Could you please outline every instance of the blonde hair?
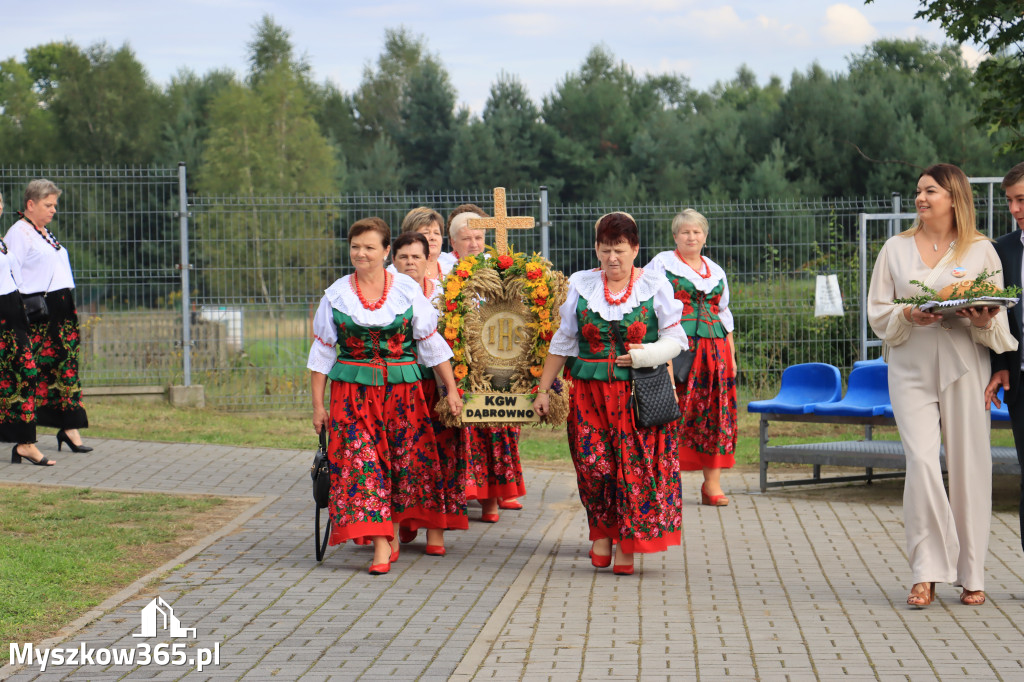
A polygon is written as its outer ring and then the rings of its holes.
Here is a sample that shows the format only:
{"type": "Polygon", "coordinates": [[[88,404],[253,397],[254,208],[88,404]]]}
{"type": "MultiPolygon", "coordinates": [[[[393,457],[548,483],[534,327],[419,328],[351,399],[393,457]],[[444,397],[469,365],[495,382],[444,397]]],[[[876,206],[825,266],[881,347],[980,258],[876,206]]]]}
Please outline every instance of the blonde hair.
{"type": "Polygon", "coordinates": [[[422,228],[428,227],[432,223],[436,223],[443,233],[444,227],[444,220],[438,212],[430,208],[421,206],[413,209],[408,212],[404,218],[401,225],[401,232],[417,232],[422,228]]]}
{"type": "Polygon", "coordinates": [[[706,217],[694,209],[690,208],[686,208],[674,217],[671,225],[671,229],[673,237],[677,236],[679,231],[684,224],[696,225],[702,229],[703,233],[707,236],[709,231],[709,224],[706,217]]]}
{"type": "MultiPolygon", "coordinates": [[[[973,243],[979,240],[991,240],[977,229],[973,195],[968,178],[960,168],[951,164],[939,163],[925,169],[917,179],[928,176],[934,179],[939,186],[950,193],[952,202],[955,243],[953,254],[954,261],[960,263],[973,243]]],[[[911,228],[900,234],[905,237],[912,237],[922,229],[921,219],[917,218],[911,228]]]]}

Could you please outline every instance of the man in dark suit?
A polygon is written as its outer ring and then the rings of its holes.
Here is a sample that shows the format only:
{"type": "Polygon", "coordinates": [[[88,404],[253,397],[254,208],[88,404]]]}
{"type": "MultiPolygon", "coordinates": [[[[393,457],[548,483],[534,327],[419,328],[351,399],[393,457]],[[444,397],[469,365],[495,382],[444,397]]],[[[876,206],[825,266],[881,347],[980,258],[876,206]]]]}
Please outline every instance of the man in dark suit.
{"type": "MultiPolygon", "coordinates": [[[[1016,450],[1022,473],[1020,515],[1022,542],[1024,547],[1024,386],[1022,380],[1024,373],[1024,304],[1020,304],[1008,311],[1008,320],[1011,333],[1018,342],[1018,350],[1000,354],[991,354],[993,376],[986,389],[986,401],[1000,406],[995,392],[1002,386],[1010,417],[1016,450]]],[[[1004,286],[1022,286],[1022,272],[1024,268],[1024,163],[1018,163],[1004,177],[1001,187],[1005,191],[1009,210],[1019,229],[1001,237],[994,244],[1001,261],[1004,286]]]]}

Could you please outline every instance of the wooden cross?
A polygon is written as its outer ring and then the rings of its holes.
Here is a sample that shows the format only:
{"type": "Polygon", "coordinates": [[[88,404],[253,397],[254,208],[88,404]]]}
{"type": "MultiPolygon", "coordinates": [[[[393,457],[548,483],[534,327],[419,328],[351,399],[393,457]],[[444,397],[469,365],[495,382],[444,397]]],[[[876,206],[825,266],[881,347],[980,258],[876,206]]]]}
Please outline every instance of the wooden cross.
{"type": "Polygon", "coordinates": [[[494,195],[494,218],[471,218],[467,221],[466,229],[495,229],[495,247],[498,255],[504,255],[508,253],[507,229],[532,229],[535,225],[534,218],[529,216],[523,217],[511,217],[507,215],[505,192],[505,188],[498,187],[493,189],[494,195]]]}

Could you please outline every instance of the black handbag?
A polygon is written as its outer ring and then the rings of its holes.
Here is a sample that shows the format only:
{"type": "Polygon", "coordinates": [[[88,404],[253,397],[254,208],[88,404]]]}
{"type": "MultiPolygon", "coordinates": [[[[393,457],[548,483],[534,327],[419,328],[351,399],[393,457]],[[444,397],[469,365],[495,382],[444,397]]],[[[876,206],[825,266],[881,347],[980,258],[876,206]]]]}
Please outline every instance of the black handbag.
{"type": "Polygon", "coordinates": [[[319,447],[314,457],[310,472],[312,481],[313,497],[316,506],[315,513],[315,532],[314,537],[316,552],[316,559],[319,563],[323,559],[331,529],[331,521],[328,513],[323,533],[321,535],[320,526],[321,509],[325,509],[329,505],[330,483],[329,463],[327,451],[327,428],[324,424],[319,435],[319,447]]]}
{"type": "MultiPolygon", "coordinates": [[[[667,362],[666,364],[648,368],[630,368],[631,394],[629,404],[636,425],[640,427],[649,427],[663,425],[680,418],[681,414],[667,362]]],[[[610,327],[617,343],[625,349],[618,331],[616,322],[611,322],[610,327]]]]}
{"type": "MultiPolygon", "coordinates": [[[[673,373],[677,384],[685,386],[688,382],[688,378],[694,362],[696,354],[695,350],[683,350],[677,357],[672,360],[673,373]]],[[[690,341],[695,343],[695,338],[690,341]]]]}
{"type": "Polygon", "coordinates": [[[49,319],[49,312],[45,298],[45,294],[41,293],[22,295],[22,300],[29,323],[34,324],[45,322],[49,319]]]}

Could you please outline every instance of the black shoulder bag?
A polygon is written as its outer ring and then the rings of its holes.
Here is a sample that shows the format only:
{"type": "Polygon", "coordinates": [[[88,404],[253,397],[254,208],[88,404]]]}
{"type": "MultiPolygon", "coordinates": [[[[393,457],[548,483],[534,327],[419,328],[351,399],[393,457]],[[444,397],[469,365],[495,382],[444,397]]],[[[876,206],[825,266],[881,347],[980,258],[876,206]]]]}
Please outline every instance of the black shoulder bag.
{"type": "MultiPolygon", "coordinates": [[[[648,368],[630,368],[631,397],[629,402],[636,426],[647,427],[663,425],[680,418],[681,414],[667,362],[666,364],[648,368]]],[[[610,328],[617,344],[626,349],[618,330],[618,322],[610,322],[610,328]]]]}
{"type": "Polygon", "coordinates": [[[319,437],[319,447],[314,457],[310,472],[312,481],[313,497],[316,506],[315,513],[315,533],[314,537],[317,562],[322,561],[330,533],[331,525],[329,513],[321,539],[320,522],[321,509],[325,509],[329,505],[330,483],[329,463],[327,451],[327,424],[322,427],[319,437]]]}

